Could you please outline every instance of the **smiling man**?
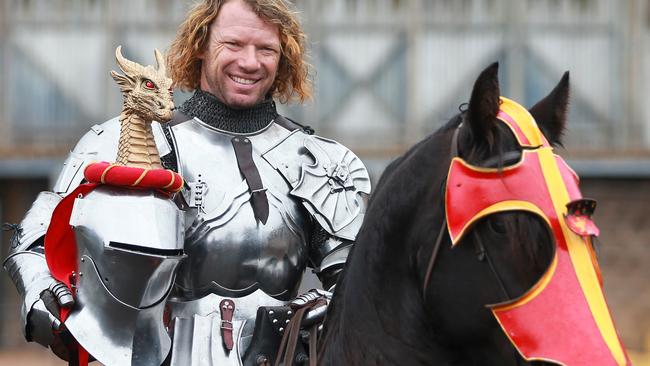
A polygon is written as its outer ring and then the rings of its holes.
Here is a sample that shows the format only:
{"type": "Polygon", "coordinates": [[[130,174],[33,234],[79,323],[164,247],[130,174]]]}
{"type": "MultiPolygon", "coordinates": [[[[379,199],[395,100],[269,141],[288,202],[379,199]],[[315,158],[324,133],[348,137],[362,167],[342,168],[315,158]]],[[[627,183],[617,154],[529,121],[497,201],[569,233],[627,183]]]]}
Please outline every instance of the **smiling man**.
{"type": "MultiPolygon", "coordinates": [[[[259,307],[286,306],[295,296],[306,265],[313,268],[327,290],[333,289],[364,216],[366,196],[371,192],[367,171],[359,159],[338,143],[308,134],[310,130],[278,114],[274,100],[284,103],[294,100],[302,102],[312,96],[305,45],[305,36],[294,12],[285,0],[205,0],[190,11],[170,49],[168,63],[172,78],[178,87],[195,93],[180,108],[174,122],[164,130],[172,152],[162,158],[168,165],[180,172],[189,184],[183,195],[186,205],[186,259],[180,266],[169,303],[174,343],[171,356],[171,365],[205,364],[206,358],[219,365],[258,364],[273,363],[277,346],[288,320],[278,309],[258,313],[259,307]],[[223,311],[224,302],[234,305],[234,315],[223,311]],[[209,339],[210,353],[201,346],[209,339]],[[210,324],[222,324],[217,329],[210,324]]],[[[294,308],[301,300],[293,301],[294,308]]]]}
{"type": "MultiPolygon", "coordinates": [[[[327,296],[324,291],[296,297],[304,269],[312,267],[326,290],[332,292],[363,219],[371,184],[365,166],[354,154],[337,142],[312,135],[310,130],[278,114],[275,101],[286,103],[292,100],[302,102],[311,97],[308,64],[305,59],[305,36],[293,10],[285,0],[203,0],[188,13],[168,53],[167,65],[176,88],[195,92],[176,112],[172,122],[164,126],[154,124],[154,134],[164,167],[180,172],[186,182],[176,201],[184,214],[184,258],[179,266],[167,300],[164,325],[173,343],[147,338],[147,329],[137,329],[122,344],[133,344],[133,364],[152,364],[138,359],[137,349],[156,347],[168,365],[270,365],[275,361],[278,344],[293,312],[317,296],[327,296]]],[[[53,304],[46,307],[40,297],[61,287],[50,275],[42,257],[43,237],[55,205],[83,181],[83,167],[93,160],[115,161],[120,124],[117,118],[93,128],[73,149],[52,192],[43,192],[24,219],[5,266],[24,298],[23,315],[26,338],[54,348],[63,357],[66,352],[59,336],[66,331],[50,312],[53,304]]],[[[137,270],[124,266],[122,278],[137,278],[137,270]]],[[[118,314],[97,314],[97,322],[106,322],[118,314]]],[[[149,286],[166,286],[165,279],[161,278],[149,286]]]]}
{"type": "Polygon", "coordinates": [[[233,108],[243,109],[252,107],[266,99],[274,83],[277,73],[282,51],[280,40],[279,27],[262,19],[254,13],[249,5],[241,1],[232,1],[224,4],[219,11],[217,17],[209,27],[209,37],[203,50],[198,56],[201,61],[201,72],[200,85],[201,89],[212,94],[225,104],[233,108]]]}

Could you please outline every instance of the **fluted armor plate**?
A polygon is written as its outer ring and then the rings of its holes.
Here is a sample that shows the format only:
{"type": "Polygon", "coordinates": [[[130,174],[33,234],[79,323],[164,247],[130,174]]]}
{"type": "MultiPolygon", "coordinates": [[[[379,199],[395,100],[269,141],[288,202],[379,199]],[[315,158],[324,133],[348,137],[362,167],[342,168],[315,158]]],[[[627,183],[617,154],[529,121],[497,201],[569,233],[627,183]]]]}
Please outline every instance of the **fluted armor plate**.
{"type": "Polygon", "coordinates": [[[307,135],[295,131],[263,154],[264,158],[284,176],[293,188],[290,193],[303,201],[306,208],[326,231],[335,236],[345,239],[354,240],[365,215],[365,200],[371,189],[369,174],[360,159],[348,149],[335,141],[320,137],[307,135]],[[297,156],[297,159],[287,161],[287,156],[297,156]]]}

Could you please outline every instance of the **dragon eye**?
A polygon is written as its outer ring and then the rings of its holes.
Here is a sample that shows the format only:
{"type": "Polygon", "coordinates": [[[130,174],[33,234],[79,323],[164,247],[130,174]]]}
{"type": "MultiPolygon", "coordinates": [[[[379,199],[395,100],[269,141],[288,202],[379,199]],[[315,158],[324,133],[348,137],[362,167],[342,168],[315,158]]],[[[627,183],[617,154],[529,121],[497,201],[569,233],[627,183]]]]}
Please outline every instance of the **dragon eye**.
{"type": "Polygon", "coordinates": [[[144,83],[145,88],[150,89],[155,89],[155,84],[150,80],[145,80],[144,83]]]}

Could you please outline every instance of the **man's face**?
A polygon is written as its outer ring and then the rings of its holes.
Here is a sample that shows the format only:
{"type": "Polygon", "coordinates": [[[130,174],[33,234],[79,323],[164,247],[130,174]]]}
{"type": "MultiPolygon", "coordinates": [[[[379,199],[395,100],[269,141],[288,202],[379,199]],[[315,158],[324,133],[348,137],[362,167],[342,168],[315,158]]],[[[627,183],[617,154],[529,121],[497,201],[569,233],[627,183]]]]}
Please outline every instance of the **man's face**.
{"type": "Polygon", "coordinates": [[[223,4],[216,19],[210,26],[210,34],[204,50],[199,57],[202,61],[200,86],[202,90],[210,92],[227,105],[233,108],[247,108],[255,105],[265,99],[272,86],[276,76],[280,58],[280,40],[278,27],[267,22],[257,16],[247,4],[240,0],[232,0],[223,4]]]}

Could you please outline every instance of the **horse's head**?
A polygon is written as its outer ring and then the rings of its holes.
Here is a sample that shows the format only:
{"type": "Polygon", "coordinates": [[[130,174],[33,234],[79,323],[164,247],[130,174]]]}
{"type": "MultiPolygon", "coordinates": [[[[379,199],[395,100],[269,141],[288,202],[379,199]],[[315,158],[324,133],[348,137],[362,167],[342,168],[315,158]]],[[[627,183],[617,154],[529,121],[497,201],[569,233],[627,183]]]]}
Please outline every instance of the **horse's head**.
{"type": "Polygon", "coordinates": [[[566,73],[551,93],[528,111],[515,102],[500,96],[497,74],[498,65],[494,64],[481,73],[476,82],[467,108],[439,133],[439,140],[449,144],[451,161],[444,185],[444,214],[437,215],[444,221],[433,242],[426,247],[426,260],[419,260],[419,271],[423,276],[425,303],[436,337],[463,356],[485,364],[500,364],[521,356],[528,360],[544,360],[567,364],[626,364],[626,356],[619,341],[603,297],[590,236],[597,230],[589,218],[594,203],[581,197],[577,177],[560,157],[553,154],[553,146],[560,145],[565,126],[568,101],[569,79],[566,73]],[[472,352],[483,347],[487,352],[472,352]]]}
{"type": "Polygon", "coordinates": [[[527,361],[572,365],[624,365],[629,363],[617,336],[603,296],[591,240],[597,229],[590,219],[593,202],[581,198],[577,177],[553,150],[561,141],[566,122],[569,82],[567,73],[550,94],[529,110],[500,95],[496,64],[489,67],[478,77],[466,109],[435,133],[418,144],[386,168],[370,200],[365,218],[328,312],[320,358],[325,365],[368,364],[522,365],[527,361]]]}

